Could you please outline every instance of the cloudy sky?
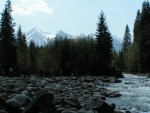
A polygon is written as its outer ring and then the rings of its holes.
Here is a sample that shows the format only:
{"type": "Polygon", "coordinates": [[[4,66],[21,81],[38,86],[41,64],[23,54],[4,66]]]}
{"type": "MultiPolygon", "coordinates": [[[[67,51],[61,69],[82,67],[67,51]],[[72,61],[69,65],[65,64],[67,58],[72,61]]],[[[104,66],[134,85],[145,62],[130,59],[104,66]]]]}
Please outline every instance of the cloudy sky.
{"type": "MultiPolygon", "coordinates": [[[[74,35],[78,35],[82,33],[88,34],[91,33],[95,33],[96,31],[98,18],[101,11],[102,9],[104,12],[106,17],[107,25],[109,26],[109,30],[112,34],[122,38],[124,34],[126,24],[128,24],[132,35],[133,26],[136,15],[137,9],[141,9],[142,3],[145,0],[12,0],[13,14],[14,22],[16,22],[16,26],[17,28],[19,24],[21,24],[23,31],[26,32],[33,28],[34,27],[40,28],[42,30],[54,34],[59,31],[57,30],[62,30],[70,34],[74,35]]],[[[0,13],[3,11],[6,1],[7,0],[0,0],[0,13]]]]}

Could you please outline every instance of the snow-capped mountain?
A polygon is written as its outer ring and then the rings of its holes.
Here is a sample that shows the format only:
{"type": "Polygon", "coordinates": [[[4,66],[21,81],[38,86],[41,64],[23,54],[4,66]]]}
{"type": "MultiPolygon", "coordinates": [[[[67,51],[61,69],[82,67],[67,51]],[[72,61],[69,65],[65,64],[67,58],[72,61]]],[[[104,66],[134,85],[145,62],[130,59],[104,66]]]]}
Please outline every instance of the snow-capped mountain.
{"type": "Polygon", "coordinates": [[[34,28],[28,32],[26,34],[26,38],[28,46],[32,40],[37,46],[42,46],[46,44],[48,40],[53,39],[55,36],[49,33],[41,31],[40,29],[35,27],[36,28],[34,28]]]}
{"type": "MultiPolygon", "coordinates": [[[[67,37],[69,38],[73,38],[78,37],[78,36],[74,36],[67,33],[61,30],[59,30],[56,34],[56,35],[53,35],[47,32],[44,32],[38,28],[33,28],[33,29],[26,33],[27,44],[29,45],[32,40],[37,46],[44,46],[47,42],[49,40],[53,40],[55,36],[57,35],[62,37],[63,38],[67,37]]],[[[112,36],[113,38],[113,45],[114,49],[118,52],[121,50],[121,46],[122,44],[120,38],[119,38],[116,36],[112,36]]],[[[92,38],[96,38],[95,34],[94,33],[90,33],[92,34],[87,35],[88,37],[92,38]]],[[[87,36],[84,34],[83,33],[79,35],[80,36],[87,36]]]]}
{"type": "Polygon", "coordinates": [[[112,35],[113,38],[118,40],[122,43],[123,42],[123,38],[121,38],[115,35],[112,35]]]}
{"type": "Polygon", "coordinates": [[[121,50],[122,46],[122,40],[124,40],[114,35],[112,36],[113,38],[113,47],[116,52],[119,52],[121,50]]]}
{"type": "Polygon", "coordinates": [[[60,30],[55,34],[62,37],[63,38],[67,37],[68,38],[75,38],[75,36],[69,34],[61,30],[60,30]]]}
{"type": "MultiPolygon", "coordinates": [[[[113,43],[113,47],[116,52],[119,52],[121,50],[122,46],[122,39],[114,35],[111,37],[113,38],[113,42],[111,43],[113,43]]],[[[96,38],[95,34],[94,33],[90,33],[92,34],[86,35],[91,38],[96,38]]]]}
{"type": "Polygon", "coordinates": [[[122,47],[122,43],[117,39],[116,40],[113,36],[113,47],[116,52],[119,52],[120,51],[122,47]]]}

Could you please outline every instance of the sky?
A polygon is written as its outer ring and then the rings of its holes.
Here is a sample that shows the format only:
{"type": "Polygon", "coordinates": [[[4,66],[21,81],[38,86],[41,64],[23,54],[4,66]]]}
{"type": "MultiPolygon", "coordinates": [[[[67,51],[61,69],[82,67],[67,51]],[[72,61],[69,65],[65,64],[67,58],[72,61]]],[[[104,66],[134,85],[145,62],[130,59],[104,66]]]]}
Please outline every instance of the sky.
{"type": "MultiPolygon", "coordinates": [[[[16,25],[15,29],[17,29],[19,24],[21,25],[22,29],[22,31],[26,33],[34,27],[40,28],[43,31],[48,32],[52,34],[56,34],[59,30],[62,30],[67,33],[73,35],[78,35],[82,33],[86,34],[85,35],[96,32],[98,19],[101,11],[103,11],[106,17],[106,21],[110,32],[112,35],[116,35],[118,37],[123,38],[125,30],[127,23],[130,29],[131,35],[133,34],[133,27],[136,16],[137,10],[141,9],[143,0],[11,0],[12,2],[12,8],[13,10],[12,15],[14,19],[13,21],[17,24],[16,25]]],[[[6,0],[0,0],[0,12],[1,14],[5,6],[6,0]]]]}

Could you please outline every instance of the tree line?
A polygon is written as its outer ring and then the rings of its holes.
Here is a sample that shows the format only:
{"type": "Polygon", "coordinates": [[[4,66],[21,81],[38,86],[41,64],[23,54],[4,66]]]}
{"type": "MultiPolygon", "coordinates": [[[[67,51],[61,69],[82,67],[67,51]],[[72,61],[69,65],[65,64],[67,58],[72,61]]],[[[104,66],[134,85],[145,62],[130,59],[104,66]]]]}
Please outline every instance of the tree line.
{"type": "Polygon", "coordinates": [[[122,46],[122,50],[120,52],[118,56],[120,57],[120,69],[121,67],[123,71],[133,73],[149,73],[150,71],[150,4],[148,1],[144,1],[142,4],[142,9],[137,11],[137,13],[134,24],[133,35],[133,41],[131,41],[131,37],[130,32],[128,25],[126,26],[125,35],[124,33],[124,38],[122,46]]]}
{"type": "Polygon", "coordinates": [[[118,53],[113,49],[112,41],[112,37],[107,24],[105,15],[102,10],[98,19],[96,32],[95,34],[96,38],[88,36],[79,36],[75,38],[62,37],[58,35],[53,40],[49,40],[45,46],[41,47],[36,46],[32,40],[29,45],[27,45],[25,33],[22,32],[21,26],[19,26],[16,35],[14,28],[15,24],[12,17],[11,1],[7,0],[5,7],[1,15],[0,32],[0,68],[2,74],[2,68],[6,76],[7,75],[12,75],[12,69],[14,74],[19,76],[23,74],[25,75],[36,74],[40,76],[59,75],[93,75],[120,76],[122,71],[129,72],[143,72],[145,73],[150,71],[148,62],[150,53],[149,52],[150,41],[149,36],[149,10],[150,12],[149,6],[149,2],[144,2],[142,8],[142,12],[138,11],[138,13],[135,21],[134,30],[134,39],[132,43],[131,38],[130,31],[128,25],[126,26],[125,31],[124,38],[122,46],[122,50],[118,53]]]}

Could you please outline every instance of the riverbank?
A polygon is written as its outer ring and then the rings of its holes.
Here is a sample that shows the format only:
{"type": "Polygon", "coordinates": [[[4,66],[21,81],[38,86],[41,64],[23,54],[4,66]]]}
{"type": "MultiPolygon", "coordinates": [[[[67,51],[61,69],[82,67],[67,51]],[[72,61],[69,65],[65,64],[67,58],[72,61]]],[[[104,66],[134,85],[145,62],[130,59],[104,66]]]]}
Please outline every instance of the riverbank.
{"type": "MultiPolygon", "coordinates": [[[[38,106],[39,110],[44,109],[43,113],[48,113],[48,108],[50,107],[46,105],[51,105],[54,112],[63,113],[93,113],[98,112],[96,113],[101,113],[101,110],[104,110],[105,113],[108,109],[109,113],[120,110],[120,109],[116,108],[116,105],[113,103],[109,103],[109,104],[106,102],[107,98],[117,98],[121,96],[122,95],[118,92],[109,90],[104,87],[106,87],[108,83],[113,83],[117,84],[121,82],[122,81],[114,77],[97,77],[85,76],[83,77],[59,77],[43,78],[35,77],[27,78],[11,77],[13,78],[5,77],[0,77],[0,110],[4,110],[9,113],[28,113],[35,110],[36,111],[34,106],[38,106]],[[50,101],[41,101],[46,97],[50,97],[45,99],[50,101]],[[34,103],[44,103],[41,105],[39,104],[37,105],[34,103]],[[39,96],[41,95],[48,95],[46,96],[39,96]]],[[[51,113],[53,113],[52,110],[51,113]]]]}

